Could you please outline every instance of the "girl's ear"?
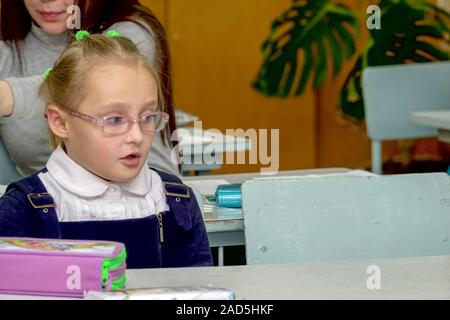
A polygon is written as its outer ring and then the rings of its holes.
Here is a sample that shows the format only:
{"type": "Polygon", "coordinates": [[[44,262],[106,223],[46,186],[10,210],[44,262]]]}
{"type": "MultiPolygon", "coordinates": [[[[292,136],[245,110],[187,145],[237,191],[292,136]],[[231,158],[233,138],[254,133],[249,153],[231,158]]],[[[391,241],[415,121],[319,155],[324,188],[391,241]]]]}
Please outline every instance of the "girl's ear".
{"type": "Polygon", "coordinates": [[[49,105],[47,108],[46,118],[47,118],[49,129],[58,137],[62,139],[66,139],[68,136],[68,125],[67,123],[66,116],[58,107],[53,105],[49,105]]]}

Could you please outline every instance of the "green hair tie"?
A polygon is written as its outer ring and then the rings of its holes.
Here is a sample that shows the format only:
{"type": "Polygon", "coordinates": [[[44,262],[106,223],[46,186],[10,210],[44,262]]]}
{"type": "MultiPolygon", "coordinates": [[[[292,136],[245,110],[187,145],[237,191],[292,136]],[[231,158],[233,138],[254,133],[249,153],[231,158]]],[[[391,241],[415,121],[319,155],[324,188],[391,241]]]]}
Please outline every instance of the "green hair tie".
{"type": "Polygon", "coordinates": [[[120,36],[120,33],[114,30],[110,30],[106,32],[106,36],[110,37],[111,38],[115,38],[120,36]]]}
{"type": "Polygon", "coordinates": [[[77,41],[81,41],[88,37],[91,34],[87,31],[85,30],[81,30],[77,32],[75,37],[77,41]]]}
{"type": "Polygon", "coordinates": [[[51,73],[53,70],[53,68],[48,68],[43,74],[44,78],[48,78],[48,77],[51,73]]]}

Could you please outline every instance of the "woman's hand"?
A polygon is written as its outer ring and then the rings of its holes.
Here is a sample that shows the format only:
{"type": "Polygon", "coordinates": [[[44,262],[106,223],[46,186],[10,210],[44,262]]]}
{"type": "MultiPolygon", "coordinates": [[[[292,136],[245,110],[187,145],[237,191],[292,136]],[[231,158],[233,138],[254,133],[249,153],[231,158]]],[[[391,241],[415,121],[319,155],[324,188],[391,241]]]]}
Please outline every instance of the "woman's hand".
{"type": "Polygon", "coordinates": [[[13,95],[10,87],[6,81],[0,81],[0,116],[9,116],[12,114],[13,108],[13,95]]]}

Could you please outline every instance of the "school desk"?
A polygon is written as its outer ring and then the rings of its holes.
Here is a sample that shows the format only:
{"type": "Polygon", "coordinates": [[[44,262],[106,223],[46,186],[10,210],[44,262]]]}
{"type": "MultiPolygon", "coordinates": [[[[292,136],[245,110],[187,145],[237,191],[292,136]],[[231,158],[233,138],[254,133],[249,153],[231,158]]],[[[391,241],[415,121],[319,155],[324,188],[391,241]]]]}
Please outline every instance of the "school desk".
{"type": "MultiPolygon", "coordinates": [[[[225,288],[233,291],[237,300],[319,299],[450,299],[450,256],[436,256],[434,257],[419,257],[370,260],[305,263],[262,265],[195,268],[127,270],[127,288],[171,287],[209,285],[216,287],[225,288]]],[[[7,295],[0,295],[0,299],[56,299],[47,297],[34,297],[7,295]]]]}
{"type": "Polygon", "coordinates": [[[128,288],[210,285],[217,287],[226,288],[234,292],[237,299],[450,299],[450,256],[440,256],[436,257],[422,257],[351,261],[284,264],[176,269],[156,270],[127,270],[127,284],[128,288]]]}

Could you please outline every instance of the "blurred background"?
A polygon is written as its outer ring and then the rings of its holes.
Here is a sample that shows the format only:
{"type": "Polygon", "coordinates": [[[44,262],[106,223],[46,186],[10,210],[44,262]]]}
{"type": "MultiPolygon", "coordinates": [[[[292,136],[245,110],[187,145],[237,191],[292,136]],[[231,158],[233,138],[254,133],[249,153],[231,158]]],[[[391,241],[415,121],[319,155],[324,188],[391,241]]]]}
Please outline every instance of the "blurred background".
{"type": "MultiPolygon", "coordinates": [[[[381,1],[349,0],[331,1],[321,0],[307,1],[285,0],[142,0],[162,21],[166,29],[171,49],[176,107],[200,117],[204,129],[216,128],[224,132],[228,128],[280,129],[280,170],[329,167],[370,168],[370,143],[366,133],[362,103],[358,86],[360,71],[355,65],[367,58],[368,45],[372,44],[369,65],[406,63],[449,59],[449,21],[450,1],[381,1]],[[320,49],[316,44],[330,29],[319,27],[324,24],[335,26],[351,38],[337,37],[337,47],[326,46],[326,62],[311,61],[313,70],[300,95],[296,95],[295,83],[289,92],[271,89],[267,81],[276,81],[276,65],[263,67],[272,51],[261,49],[266,39],[272,41],[288,30],[290,36],[281,41],[291,41],[307,28],[310,34],[302,43],[311,44],[312,58],[320,57],[320,49]],[[392,57],[390,46],[396,48],[390,37],[403,31],[413,36],[406,39],[419,39],[433,47],[427,52],[422,52],[419,58],[406,56],[392,57]],[[377,3],[382,10],[382,29],[385,33],[380,37],[380,30],[370,30],[365,26],[369,15],[366,8],[377,3]],[[287,23],[274,26],[275,20],[282,21],[285,14],[303,14],[305,18],[295,34],[287,23]],[[427,25],[440,33],[431,37],[415,27],[427,25]],[[377,49],[388,53],[384,60],[375,57],[377,49]]],[[[449,163],[449,147],[433,138],[385,143],[383,147],[385,173],[445,171],[449,163]]],[[[260,165],[224,165],[218,173],[259,171],[260,165]]],[[[305,65],[305,51],[298,50],[298,78],[305,65]]]]}

